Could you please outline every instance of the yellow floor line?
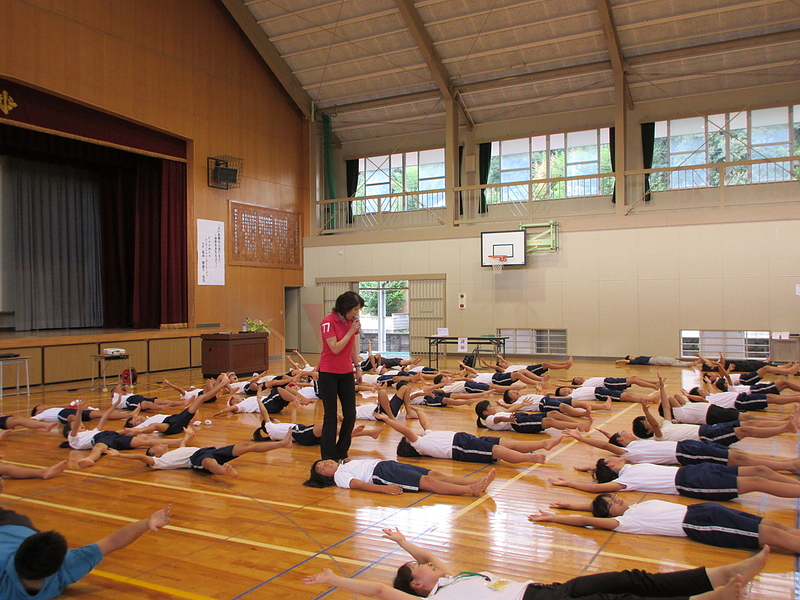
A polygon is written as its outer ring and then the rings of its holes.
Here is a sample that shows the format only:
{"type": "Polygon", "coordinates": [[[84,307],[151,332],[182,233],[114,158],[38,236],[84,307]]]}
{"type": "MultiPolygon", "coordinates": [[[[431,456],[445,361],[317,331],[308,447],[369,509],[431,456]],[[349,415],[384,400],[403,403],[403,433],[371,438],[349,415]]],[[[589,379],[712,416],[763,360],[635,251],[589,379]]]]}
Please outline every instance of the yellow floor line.
{"type": "Polygon", "coordinates": [[[93,569],[90,574],[108,579],[155,591],[161,592],[169,596],[184,598],[188,600],[219,600],[194,593],[140,580],[126,576],[119,575],[96,569],[93,569]]]}

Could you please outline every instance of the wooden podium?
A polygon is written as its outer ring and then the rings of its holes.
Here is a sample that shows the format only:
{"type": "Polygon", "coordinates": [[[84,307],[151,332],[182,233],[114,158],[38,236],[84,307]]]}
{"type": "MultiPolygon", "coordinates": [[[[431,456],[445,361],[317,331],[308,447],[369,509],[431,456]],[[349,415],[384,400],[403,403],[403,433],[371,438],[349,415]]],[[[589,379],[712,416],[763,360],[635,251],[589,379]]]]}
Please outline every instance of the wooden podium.
{"type": "Polygon", "coordinates": [[[233,372],[239,375],[245,375],[249,376],[253,373],[260,373],[269,369],[269,356],[268,343],[269,333],[263,332],[241,332],[234,333],[205,334],[201,336],[202,342],[202,371],[204,377],[215,377],[223,372],[233,372]]]}

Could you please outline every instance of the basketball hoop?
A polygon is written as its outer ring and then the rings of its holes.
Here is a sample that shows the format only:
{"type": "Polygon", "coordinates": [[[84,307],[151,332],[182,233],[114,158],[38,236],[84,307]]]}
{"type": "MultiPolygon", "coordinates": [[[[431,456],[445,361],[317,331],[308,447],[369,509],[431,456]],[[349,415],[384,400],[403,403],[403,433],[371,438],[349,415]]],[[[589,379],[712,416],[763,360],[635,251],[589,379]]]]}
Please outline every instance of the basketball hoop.
{"type": "Polygon", "coordinates": [[[487,257],[493,268],[493,273],[497,274],[502,272],[504,264],[508,261],[508,255],[488,255],[487,257]]]}

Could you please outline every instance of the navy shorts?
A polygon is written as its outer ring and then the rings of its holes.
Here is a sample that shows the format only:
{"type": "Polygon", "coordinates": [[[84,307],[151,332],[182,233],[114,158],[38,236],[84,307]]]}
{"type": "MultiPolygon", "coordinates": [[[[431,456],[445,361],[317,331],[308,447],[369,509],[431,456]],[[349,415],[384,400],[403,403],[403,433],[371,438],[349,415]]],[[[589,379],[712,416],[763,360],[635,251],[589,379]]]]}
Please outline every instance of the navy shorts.
{"type": "Polygon", "coordinates": [[[510,386],[514,382],[511,373],[499,373],[499,372],[492,375],[492,382],[497,385],[510,386]]]}
{"type": "Polygon", "coordinates": [[[738,467],[727,466],[708,463],[689,465],[679,468],[675,480],[675,484],[680,495],[703,500],[720,501],[727,501],[738,497],[737,481],[738,475],[738,467]]]}
{"type": "Polygon", "coordinates": [[[530,372],[541,377],[549,370],[540,364],[535,364],[533,365],[529,365],[525,368],[530,372]]]}
{"type": "Polygon", "coordinates": [[[752,393],[761,394],[780,394],[780,389],[779,391],[775,382],[764,382],[750,385],[751,391],[752,393]]]}
{"type": "Polygon", "coordinates": [[[4,416],[0,417],[0,429],[4,430],[9,428],[7,426],[7,421],[11,415],[6,415],[8,416],[4,416]]]}
{"type": "Polygon", "coordinates": [[[224,464],[236,458],[233,454],[233,444],[219,448],[213,447],[206,447],[200,449],[190,456],[190,462],[193,468],[205,472],[210,472],[201,465],[205,459],[210,458],[220,464],[224,464]]]}
{"type": "Polygon", "coordinates": [[[431,367],[427,366],[423,366],[421,371],[423,374],[430,375],[434,375],[438,373],[439,372],[435,369],[431,367]]]}
{"type": "Polygon", "coordinates": [[[500,437],[483,436],[479,437],[463,432],[458,432],[453,436],[452,459],[457,461],[481,463],[492,463],[496,460],[492,455],[492,448],[500,443],[500,437]]]}
{"type": "Polygon", "coordinates": [[[713,404],[710,405],[706,414],[706,422],[708,425],[712,425],[734,421],[739,421],[740,413],[738,410],[730,408],[724,408],[713,404]]]}
{"type": "Polygon", "coordinates": [[[367,359],[366,359],[360,363],[360,367],[362,371],[363,372],[367,372],[372,370],[372,364],[369,359],[368,357],[367,359]]]}
{"type": "Polygon", "coordinates": [[[712,502],[694,504],[688,506],[683,525],[684,531],[689,538],[696,541],[715,546],[729,548],[759,548],[758,532],[762,517],[734,509],[712,502]]]}
{"type": "MultiPolygon", "coordinates": [[[[395,394],[389,401],[389,406],[393,417],[397,417],[401,407],[403,406],[403,399],[395,394]]],[[[377,413],[385,413],[380,404],[378,404],[374,412],[377,413]]]]}
{"type": "Polygon", "coordinates": [[[603,387],[610,389],[619,391],[623,391],[629,387],[630,387],[627,382],[627,378],[614,378],[610,377],[604,379],[603,383],[603,387]]]}
{"type": "Polygon", "coordinates": [[[759,382],[762,378],[757,371],[753,371],[748,373],[740,375],[739,380],[739,384],[742,385],[752,386],[759,382]]]}
{"type": "Polygon", "coordinates": [[[728,465],[729,449],[722,445],[711,442],[693,440],[679,441],[676,447],[676,457],[679,464],[684,465],[703,463],[711,463],[728,465]]]}
{"type": "Polygon", "coordinates": [[[172,435],[180,433],[183,433],[184,428],[188,426],[195,415],[195,413],[190,412],[188,408],[179,413],[168,417],[162,422],[168,424],[168,428],[163,433],[163,435],[172,435]]]}
{"type": "Polygon", "coordinates": [[[398,367],[402,366],[403,359],[398,357],[382,357],[381,360],[382,365],[389,369],[398,367]]]}
{"type": "MultiPolygon", "coordinates": [[[[58,421],[63,424],[66,424],[68,421],[68,417],[76,414],[77,409],[71,408],[65,408],[58,413],[58,421]]],[[[91,410],[87,409],[82,411],[81,420],[85,422],[91,420],[91,410]]]]}
{"type": "Polygon", "coordinates": [[[544,429],[542,422],[545,415],[544,413],[530,413],[519,412],[515,413],[516,421],[511,423],[513,430],[520,433],[534,434],[541,433],[544,429]]]}
{"type": "Polygon", "coordinates": [[[746,411],[765,410],[767,407],[766,394],[752,393],[740,393],[737,397],[734,403],[734,409],[741,411],[746,411]]]}
{"type": "Polygon", "coordinates": [[[621,397],[622,391],[608,388],[604,387],[595,388],[595,398],[599,401],[605,401],[609,399],[613,401],[620,401],[621,397]]]}
{"type": "Polygon", "coordinates": [[[118,408],[121,410],[134,410],[138,406],[144,401],[152,401],[156,399],[156,397],[148,398],[138,394],[133,394],[123,400],[123,405],[118,408]]]}
{"type": "Polygon", "coordinates": [[[110,448],[118,450],[128,450],[132,449],[131,442],[134,436],[124,436],[114,431],[102,431],[95,435],[92,441],[93,445],[100,443],[104,443],[110,448]]]}
{"type": "Polygon", "coordinates": [[[562,404],[572,405],[572,398],[559,398],[546,396],[539,402],[539,410],[544,413],[552,411],[558,411],[562,404]]]}
{"type": "Polygon", "coordinates": [[[478,393],[490,390],[489,384],[479,382],[471,381],[465,381],[465,391],[468,393],[478,393]]]}
{"type": "Polygon", "coordinates": [[[393,461],[381,461],[376,467],[372,475],[372,483],[378,485],[398,485],[405,491],[418,492],[421,477],[428,474],[431,470],[419,466],[393,461]]]}
{"type": "Polygon", "coordinates": [[[734,430],[741,425],[739,421],[733,421],[725,423],[719,423],[712,425],[700,425],[699,430],[700,441],[712,442],[726,446],[729,446],[734,443],[740,441],[734,430]]]}
{"type": "Polygon", "coordinates": [[[276,388],[273,388],[273,390],[268,397],[261,400],[268,414],[279,414],[289,403],[282,398],[276,388]]]}
{"type": "Polygon", "coordinates": [[[312,446],[320,444],[320,437],[313,434],[313,425],[309,425],[295,424],[291,433],[293,442],[302,446],[312,446]]]}
{"type": "Polygon", "coordinates": [[[423,401],[424,405],[428,406],[437,407],[441,407],[446,406],[443,401],[445,398],[449,398],[451,394],[440,391],[434,391],[433,394],[424,396],[423,401]]]}

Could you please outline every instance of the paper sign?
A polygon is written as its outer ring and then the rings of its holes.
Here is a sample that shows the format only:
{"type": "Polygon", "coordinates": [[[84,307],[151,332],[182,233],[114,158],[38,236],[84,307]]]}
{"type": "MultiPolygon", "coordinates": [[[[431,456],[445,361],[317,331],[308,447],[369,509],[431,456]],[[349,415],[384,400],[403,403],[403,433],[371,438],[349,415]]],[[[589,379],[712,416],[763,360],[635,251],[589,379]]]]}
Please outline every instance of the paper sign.
{"type": "Polygon", "coordinates": [[[437,333],[436,335],[440,337],[448,337],[449,335],[449,329],[447,328],[439,328],[437,329],[437,333]]]}
{"type": "Polygon", "coordinates": [[[460,353],[469,351],[468,350],[468,338],[466,337],[459,337],[458,340],[458,352],[460,353]]]}

